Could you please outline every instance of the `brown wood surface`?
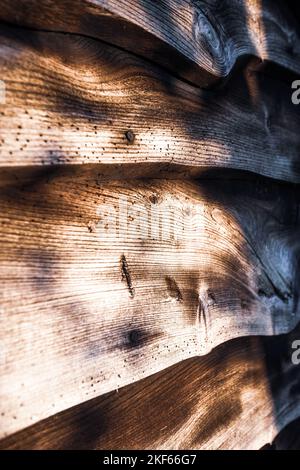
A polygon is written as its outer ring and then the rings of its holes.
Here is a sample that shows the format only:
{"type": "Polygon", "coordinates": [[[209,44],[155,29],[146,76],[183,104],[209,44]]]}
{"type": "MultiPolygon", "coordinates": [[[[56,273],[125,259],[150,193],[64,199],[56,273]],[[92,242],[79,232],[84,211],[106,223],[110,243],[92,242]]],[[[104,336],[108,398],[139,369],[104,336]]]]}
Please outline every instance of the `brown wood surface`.
{"type": "Polygon", "coordinates": [[[222,342],[234,337],[259,334],[270,335],[291,331],[299,320],[299,190],[295,187],[263,181],[205,181],[196,183],[177,181],[102,181],[94,167],[85,173],[82,167],[71,173],[55,172],[29,182],[2,189],[0,198],[1,238],[0,266],[1,298],[1,384],[2,434],[14,432],[63,409],[138,380],[190,357],[205,354],[222,342]]]}
{"type": "Polygon", "coordinates": [[[54,0],[0,0],[0,19],[19,25],[37,29],[76,33],[100,39],[137,54],[163,66],[174,74],[203,87],[211,85],[219,79],[228,76],[238,61],[249,56],[255,56],[264,64],[270,62],[283,67],[295,73],[300,74],[300,40],[296,22],[285,6],[284,2],[268,0],[209,0],[203,1],[177,0],[66,0],[58,2],[54,0]]]}
{"type": "Polygon", "coordinates": [[[292,364],[293,339],[299,340],[300,236],[300,175],[300,108],[291,103],[291,81],[300,74],[300,38],[296,23],[300,8],[269,0],[65,0],[57,3],[52,0],[0,0],[0,80],[6,91],[0,105],[0,371],[0,448],[61,448],[250,449],[270,445],[278,448],[297,447],[296,424],[276,435],[300,414],[299,366],[292,364]]]}
{"type": "Polygon", "coordinates": [[[222,90],[205,92],[188,85],[134,57],[97,41],[72,35],[33,32],[1,26],[0,43],[0,56],[1,76],[6,85],[6,103],[0,106],[0,167],[62,165],[96,163],[101,166],[130,165],[140,167],[137,172],[160,177],[160,170],[171,173],[179,168],[184,175],[198,175],[214,168],[232,168],[250,171],[284,180],[299,182],[300,114],[297,106],[292,104],[290,86],[258,72],[253,64],[232,80],[222,90]]]}
{"type": "Polygon", "coordinates": [[[293,365],[291,359],[293,340],[299,339],[300,327],[287,336],[267,338],[257,337],[234,340],[223,344],[204,357],[190,359],[138,382],[94,399],[56,415],[9,437],[0,442],[0,448],[5,449],[208,449],[257,449],[272,441],[280,430],[300,414],[299,366],[293,365]]]}

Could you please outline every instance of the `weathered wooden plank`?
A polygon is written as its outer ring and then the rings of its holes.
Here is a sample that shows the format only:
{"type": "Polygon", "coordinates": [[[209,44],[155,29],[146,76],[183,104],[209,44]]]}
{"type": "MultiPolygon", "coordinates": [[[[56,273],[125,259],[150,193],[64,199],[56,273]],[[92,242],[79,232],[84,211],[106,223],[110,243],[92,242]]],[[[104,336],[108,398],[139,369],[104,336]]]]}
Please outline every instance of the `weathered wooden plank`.
{"type": "Polygon", "coordinates": [[[6,103],[0,106],[0,167],[55,164],[79,164],[96,163],[100,165],[139,165],[157,170],[156,164],[170,171],[179,166],[184,169],[186,175],[197,175],[213,168],[233,168],[252,171],[272,177],[296,182],[300,181],[299,149],[300,145],[300,114],[297,107],[291,103],[291,88],[248,68],[243,75],[232,79],[223,90],[208,92],[201,91],[165,74],[128,54],[95,41],[67,35],[32,32],[1,27],[0,58],[1,76],[6,85],[6,103]]]}
{"type": "Polygon", "coordinates": [[[299,320],[299,190],[294,187],[262,181],[252,182],[238,181],[193,183],[177,181],[135,181],[103,182],[95,168],[85,171],[82,167],[70,174],[49,174],[31,183],[2,189],[0,202],[1,232],[0,272],[1,292],[1,388],[2,434],[15,432],[48,416],[96,396],[136,381],[189,357],[205,354],[220,343],[237,336],[283,333],[292,329],[299,320]]]}
{"type": "Polygon", "coordinates": [[[136,383],[92,400],[56,415],[5,439],[0,442],[0,448],[5,449],[190,449],[258,449],[267,442],[272,441],[278,432],[292,420],[300,415],[299,367],[291,363],[292,345],[295,338],[299,338],[300,327],[291,334],[286,336],[271,338],[256,337],[233,340],[220,346],[208,355],[201,358],[190,359],[136,383]]]}
{"type": "Polygon", "coordinates": [[[220,79],[228,76],[238,61],[245,56],[254,55],[262,61],[275,63],[299,74],[300,70],[300,40],[297,23],[287,13],[283,4],[269,0],[263,2],[256,0],[212,0],[206,1],[180,0],[142,0],[66,0],[58,2],[51,0],[1,0],[0,19],[21,25],[48,30],[79,33],[101,39],[147,58],[167,68],[177,75],[201,86],[208,86],[220,79]]]}

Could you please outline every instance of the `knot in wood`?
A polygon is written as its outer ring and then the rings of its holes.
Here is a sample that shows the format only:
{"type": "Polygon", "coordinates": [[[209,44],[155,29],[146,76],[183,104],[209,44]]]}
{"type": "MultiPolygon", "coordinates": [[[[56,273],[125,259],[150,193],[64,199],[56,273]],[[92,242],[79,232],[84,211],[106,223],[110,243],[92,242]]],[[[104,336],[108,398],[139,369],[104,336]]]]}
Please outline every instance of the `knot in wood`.
{"type": "Polygon", "coordinates": [[[216,30],[206,15],[202,11],[198,10],[194,27],[194,31],[196,40],[200,42],[219,54],[220,49],[221,47],[221,43],[216,30]]]}
{"type": "Polygon", "coordinates": [[[215,15],[208,11],[204,11],[199,9],[195,12],[194,23],[194,37],[196,42],[200,44],[201,48],[207,51],[212,61],[212,65],[221,75],[226,76],[232,68],[233,55],[231,49],[230,44],[227,40],[226,35],[221,26],[219,25],[215,15]]]}
{"type": "Polygon", "coordinates": [[[132,130],[128,130],[125,132],[125,136],[128,143],[133,144],[135,139],[135,135],[132,130]]]}

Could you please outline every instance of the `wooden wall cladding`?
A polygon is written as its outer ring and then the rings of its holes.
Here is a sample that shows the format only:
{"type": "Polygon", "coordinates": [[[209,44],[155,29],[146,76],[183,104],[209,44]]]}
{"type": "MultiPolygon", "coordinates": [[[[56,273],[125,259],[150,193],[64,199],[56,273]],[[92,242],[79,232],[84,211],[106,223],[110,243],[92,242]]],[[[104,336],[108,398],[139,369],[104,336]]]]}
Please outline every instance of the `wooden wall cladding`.
{"type": "Polygon", "coordinates": [[[93,169],[82,177],[82,169],[70,175],[53,174],[25,186],[4,188],[1,195],[1,231],[2,249],[0,254],[2,348],[3,354],[1,400],[6,432],[13,432],[49,415],[97,395],[133,382],[189,357],[207,353],[215,346],[233,337],[260,334],[272,335],[287,332],[296,326],[300,313],[298,299],[299,273],[299,188],[262,182],[227,181],[207,181],[201,183],[163,180],[102,182],[93,169]]]}
{"type": "Polygon", "coordinates": [[[63,164],[133,165],[140,166],[139,172],[143,175],[144,169],[153,176],[162,178],[160,171],[171,174],[180,166],[185,177],[198,175],[214,168],[247,170],[275,178],[299,183],[300,116],[296,107],[291,103],[291,86],[256,71],[254,64],[248,66],[243,73],[232,79],[224,89],[204,92],[186,84],[129,54],[97,41],[72,35],[28,31],[2,26],[0,30],[0,65],[6,85],[6,104],[1,106],[0,115],[1,134],[0,145],[0,167],[63,164]]]}
{"type": "Polygon", "coordinates": [[[66,0],[59,2],[52,0],[2,0],[1,5],[0,19],[10,23],[37,29],[75,33],[99,39],[134,53],[166,68],[174,74],[202,87],[207,87],[228,76],[238,62],[245,57],[256,56],[260,62],[273,63],[298,74],[300,73],[300,46],[298,26],[294,18],[287,10],[283,2],[275,2],[271,0],[155,0],[66,0]]]}
{"type": "Polygon", "coordinates": [[[297,15],[292,13],[291,6],[267,0],[122,0],[0,1],[0,78],[5,85],[5,98],[0,105],[0,376],[0,448],[245,449],[260,448],[281,438],[277,434],[300,415],[299,367],[291,362],[293,340],[299,339],[300,239],[300,108],[291,102],[291,83],[300,73],[300,41],[297,15]]]}
{"type": "Polygon", "coordinates": [[[13,449],[199,449],[248,449],[259,448],[266,443],[272,442],[279,430],[292,420],[299,416],[299,366],[292,366],[291,357],[293,340],[299,337],[300,331],[299,327],[291,335],[268,338],[256,337],[233,340],[221,345],[204,357],[190,359],[136,383],[94,399],[56,415],[3,440],[0,444],[0,448],[13,449]]]}

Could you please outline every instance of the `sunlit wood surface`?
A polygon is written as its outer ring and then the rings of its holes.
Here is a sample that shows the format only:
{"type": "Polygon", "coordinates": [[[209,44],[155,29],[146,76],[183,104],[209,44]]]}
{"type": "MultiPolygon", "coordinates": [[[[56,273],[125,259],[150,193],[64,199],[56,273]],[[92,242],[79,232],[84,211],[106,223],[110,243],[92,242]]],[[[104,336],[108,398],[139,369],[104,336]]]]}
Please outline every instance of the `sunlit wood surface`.
{"type": "Polygon", "coordinates": [[[299,12],[293,4],[258,0],[207,1],[177,0],[124,0],[0,1],[0,78],[6,89],[0,103],[0,315],[1,323],[0,388],[1,448],[54,448],[257,449],[279,441],[281,447],[296,446],[292,430],[284,441],[279,432],[300,416],[299,393],[299,367],[292,360],[295,341],[299,340],[300,236],[300,106],[293,104],[291,83],[300,76],[299,12]]]}

